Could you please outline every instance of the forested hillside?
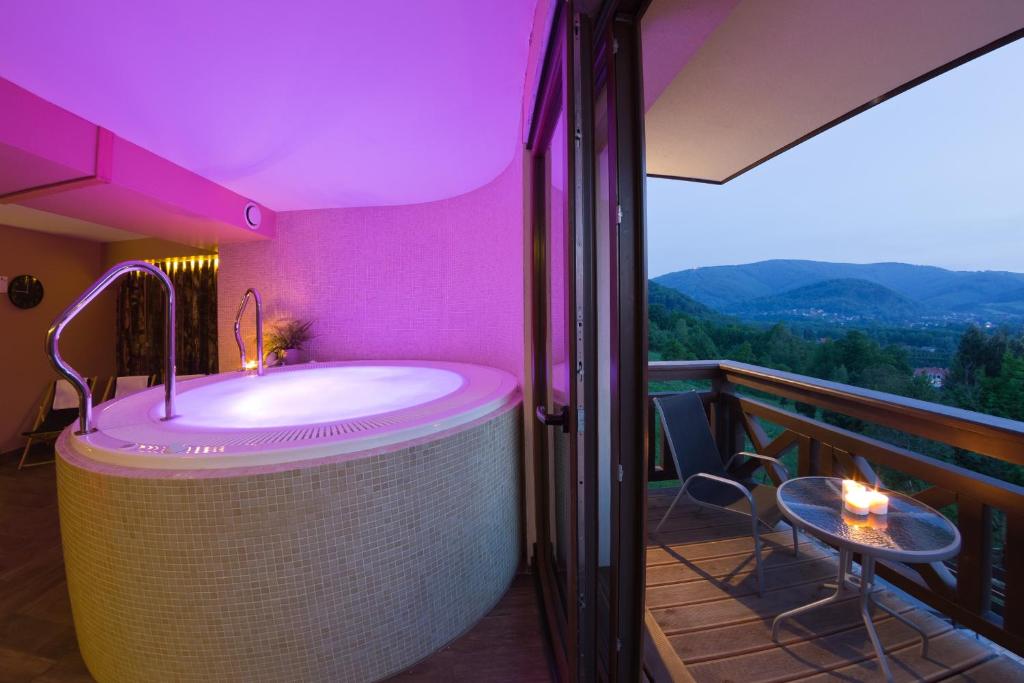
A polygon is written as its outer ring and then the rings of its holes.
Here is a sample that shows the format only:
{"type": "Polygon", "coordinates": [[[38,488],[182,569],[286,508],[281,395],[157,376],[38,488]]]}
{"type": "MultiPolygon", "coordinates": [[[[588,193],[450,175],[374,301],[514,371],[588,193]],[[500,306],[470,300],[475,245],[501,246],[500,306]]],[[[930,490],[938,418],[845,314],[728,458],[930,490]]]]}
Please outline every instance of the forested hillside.
{"type": "MultiPolygon", "coordinates": [[[[649,345],[652,359],[730,359],[968,409],[1024,421],[1024,339],[1019,330],[985,330],[969,325],[960,334],[949,369],[949,376],[944,387],[935,388],[923,377],[916,378],[905,347],[879,339],[861,330],[844,330],[835,337],[819,338],[796,333],[783,322],[765,328],[724,316],[682,294],[652,281],[649,286],[649,345]]],[[[796,405],[796,409],[842,427],[853,429],[1024,486],[1024,468],[979,456],[830,413],[819,414],[809,406],[796,405]]]]}

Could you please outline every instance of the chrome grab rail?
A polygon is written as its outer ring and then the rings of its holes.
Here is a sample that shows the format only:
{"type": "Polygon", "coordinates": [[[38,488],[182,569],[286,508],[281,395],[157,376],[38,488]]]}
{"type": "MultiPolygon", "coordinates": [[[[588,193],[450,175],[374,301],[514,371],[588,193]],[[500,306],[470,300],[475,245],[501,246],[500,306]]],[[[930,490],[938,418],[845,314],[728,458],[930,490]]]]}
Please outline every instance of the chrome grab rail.
{"type": "Polygon", "coordinates": [[[240,329],[240,321],[249,300],[250,296],[255,300],[256,310],[257,344],[257,376],[263,376],[265,372],[263,354],[263,330],[262,299],[256,288],[248,288],[243,295],[234,320],[234,335],[239,349],[241,364],[241,368],[243,372],[247,370],[247,362],[245,346],[240,329]]]}
{"type": "Polygon", "coordinates": [[[86,381],[61,356],[59,350],[60,337],[65,326],[102,292],[122,275],[132,272],[144,272],[157,277],[162,284],[166,294],[165,320],[164,409],[164,420],[172,419],[175,415],[176,346],[175,321],[175,290],[169,277],[158,266],[144,261],[133,260],[120,263],[112,267],[77,298],[55,319],[47,333],[45,349],[51,363],[58,373],[71,383],[79,396],[79,430],[75,434],[85,434],[95,431],[92,422],[92,392],[86,381]]]}

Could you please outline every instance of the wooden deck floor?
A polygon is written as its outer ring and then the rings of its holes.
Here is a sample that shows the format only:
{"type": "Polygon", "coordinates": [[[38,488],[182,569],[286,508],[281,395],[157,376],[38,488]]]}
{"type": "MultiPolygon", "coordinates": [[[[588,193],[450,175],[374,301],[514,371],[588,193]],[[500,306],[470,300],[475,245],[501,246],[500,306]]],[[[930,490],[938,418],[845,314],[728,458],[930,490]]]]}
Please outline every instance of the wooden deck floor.
{"type": "MultiPolygon", "coordinates": [[[[883,679],[854,598],[786,621],[776,645],[769,635],[773,616],[832,593],[822,584],[835,579],[837,565],[834,552],[802,537],[799,555],[793,556],[791,530],[781,524],[778,531],[764,531],[762,557],[765,568],[765,596],[758,597],[749,519],[733,513],[703,510],[689,504],[677,506],[660,533],[650,533],[647,549],[646,607],[686,669],[698,683],[726,681],[746,682],[808,680],[878,681],[883,679]]],[[[921,655],[920,639],[913,630],[876,609],[875,622],[896,680],[1000,681],[1024,680],[1024,668],[974,638],[972,632],[954,629],[948,621],[909,604],[891,592],[884,592],[878,599],[926,629],[931,637],[928,658],[921,655]]],[[[662,517],[677,489],[652,490],[648,499],[648,517],[651,530],[662,517]]]]}
{"type": "MultiPolygon", "coordinates": [[[[73,627],[62,558],[53,464],[16,471],[16,457],[0,454],[0,683],[89,683],[93,681],[80,656],[73,627]]],[[[520,574],[499,604],[466,634],[425,660],[392,679],[398,683],[474,681],[543,683],[553,680],[544,630],[532,576],[520,574]]]]}

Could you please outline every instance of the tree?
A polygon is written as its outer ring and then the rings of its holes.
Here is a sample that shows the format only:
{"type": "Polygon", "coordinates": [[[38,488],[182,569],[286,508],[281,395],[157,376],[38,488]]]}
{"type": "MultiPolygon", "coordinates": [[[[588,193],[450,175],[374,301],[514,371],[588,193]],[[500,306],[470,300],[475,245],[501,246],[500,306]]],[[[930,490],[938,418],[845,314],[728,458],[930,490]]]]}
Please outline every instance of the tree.
{"type": "Polygon", "coordinates": [[[1017,420],[1024,420],[1024,357],[1006,353],[1002,359],[1000,371],[996,377],[984,377],[981,382],[980,402],[986,413],[1017,420]]]}

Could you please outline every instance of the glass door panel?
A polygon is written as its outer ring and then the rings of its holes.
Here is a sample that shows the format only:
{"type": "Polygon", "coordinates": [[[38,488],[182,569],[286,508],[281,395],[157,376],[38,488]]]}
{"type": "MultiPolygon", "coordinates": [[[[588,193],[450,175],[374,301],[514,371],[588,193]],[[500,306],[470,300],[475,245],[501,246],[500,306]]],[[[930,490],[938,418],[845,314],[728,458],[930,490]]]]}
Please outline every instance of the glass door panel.
{"type": "Polygon", "coordinates": [[[568,426],[575,421],[574,334],[572,323],[574,299],[572,211],[573,201],[573,159],[570,154],[571,111],[565,94],[571,92],[564,66],[568,60],[569,38],[565,6],[561,5],[552,36],[552,57],[543,74],[536,123],[529,146],[533,160],[532,290],[533,349],[532,354],[536,423],[534,445],[535,452],[538,537],[536,562],[562,677],[572,681],[578,677],[579,633],[577,506],[575,454],[579,438],[568,426]]]}
{"type": "MultiPolygon", "coordinates": [[[[547,347],[545,351],[548,382],[546,402],[548,414],[565,415],[570,402],[569,352],[567,334],[568,289],[567,284],[568,256],[567,252],[568,228],[566,185],[567,175],[565,109],[561,108],[545,155],[547,288],[547,347]]],[[[551,474],[549,488],[551,555],[563,606],[568,612],[570,557],[569,546],[571,541],[568,467],[570,459],[569,434],[563,429],[547,429],[547,469],[551,474]]]]}

